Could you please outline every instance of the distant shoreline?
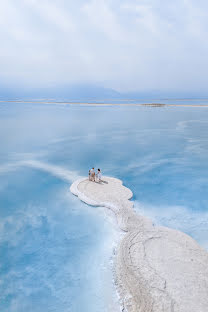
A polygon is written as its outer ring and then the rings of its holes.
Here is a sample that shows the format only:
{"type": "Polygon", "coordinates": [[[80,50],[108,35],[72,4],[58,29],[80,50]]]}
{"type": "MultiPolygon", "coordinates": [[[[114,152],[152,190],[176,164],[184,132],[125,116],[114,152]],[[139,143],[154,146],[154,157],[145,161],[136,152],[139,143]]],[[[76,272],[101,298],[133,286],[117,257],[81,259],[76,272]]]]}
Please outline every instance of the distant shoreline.
{"type": "MultiPolygon", "coordinates": [[[[208,107],[208,104],[203,105],[201,104],[195,105],[197,104],[176,104],[156,103],[111,103],[91,102],[75,102],[63,101],[58,102],[52,101],[35,101],[27,100],[29,101],[23,100],[0,100],[0,103],[19,103],[38,104],[50,104],[69,105],[76,105],[95,106],[135,106],[164,107],[175,107],[173,106],[180,107],[208,107]]],[[[177,99],[174,101],[193,101],[196,99],[185,100],[181,100],[177,99]]],[[[123,101],[135,101],[133,100],[120,100],[123,101]]],[[[200,99],[200,101],[206,101],[206,99],[200,99]]]]}

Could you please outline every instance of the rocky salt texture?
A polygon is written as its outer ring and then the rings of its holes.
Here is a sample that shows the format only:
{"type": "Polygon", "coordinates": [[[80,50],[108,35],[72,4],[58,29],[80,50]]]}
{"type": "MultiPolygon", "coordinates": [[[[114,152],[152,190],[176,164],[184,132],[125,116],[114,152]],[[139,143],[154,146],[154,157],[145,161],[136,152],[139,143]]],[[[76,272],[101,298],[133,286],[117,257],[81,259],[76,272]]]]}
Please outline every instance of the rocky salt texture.
{"type": "Polygon", "coordinates": [[[122,185],[122,181],[114,178],[104,177],[103,180],[108,183],[97,183],[84,179],[79,180],[73,183],[70,189],[72,193],[88,204],[96,206],[103,206],[110,209],[114,212],[117,219],[118,225],[126,234],[118,247],[116,261],[116,281],[120,295],[122,299],[123,311],[134,312],[208,312],[208,253],[204,250],[190,237],[182,232],[164,227],[154,226],[150,220],[137,214],[133,208],[133,204],[130,200],[133,194],[129,189],[122,185]]]}

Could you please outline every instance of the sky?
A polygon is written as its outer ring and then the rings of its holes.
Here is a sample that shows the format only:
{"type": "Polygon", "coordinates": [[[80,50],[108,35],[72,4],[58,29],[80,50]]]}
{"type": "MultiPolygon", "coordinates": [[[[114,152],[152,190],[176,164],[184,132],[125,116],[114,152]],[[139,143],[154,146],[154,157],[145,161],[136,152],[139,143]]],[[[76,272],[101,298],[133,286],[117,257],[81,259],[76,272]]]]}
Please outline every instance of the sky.
{"type": "Polygon", "coordinates": [[[0,2],[0,86],[44,86],[49,87],[87,84],[110,88],[120,92],[148,92],[152,90],[158,90],[164,92],[194,92],[198,94],[206,92],[208,78],[208,42],[207,38],[208,24],[208,2],[204,0],[102,0],[9,0],[0,2]]]}

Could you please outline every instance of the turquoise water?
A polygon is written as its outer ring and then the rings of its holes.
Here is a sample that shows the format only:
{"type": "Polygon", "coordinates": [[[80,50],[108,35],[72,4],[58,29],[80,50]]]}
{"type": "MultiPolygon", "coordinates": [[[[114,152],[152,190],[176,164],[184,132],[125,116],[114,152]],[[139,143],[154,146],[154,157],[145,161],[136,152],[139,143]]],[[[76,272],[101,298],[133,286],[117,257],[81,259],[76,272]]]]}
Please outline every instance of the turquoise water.
{"type": "Polygon", "coordinates": [[[204,248],[208,248],[208,198],[207,194],[208,174],[207,156],[208,152],[208,110],[204,108],[186,108],[112,107],[85,107],[31,104],[11,104],[2,103],[0,107],[0,257],[0,311],[5,312],[88,311],[92,312],[111,311],[118,311],[117,296],[113,283],[112,260],[115,243],[120,238],[120,233],[111,217],[102,209],[85,205],[69,193],[69,185],[79,176],[87,175],[90,166],[101,167],[104,174],[114,176],[123,180],[125,185],[133,190],[135,207],[138,212],[151,217],[156,224],[160,224],[185,231],[199,242],[204,248]]]}

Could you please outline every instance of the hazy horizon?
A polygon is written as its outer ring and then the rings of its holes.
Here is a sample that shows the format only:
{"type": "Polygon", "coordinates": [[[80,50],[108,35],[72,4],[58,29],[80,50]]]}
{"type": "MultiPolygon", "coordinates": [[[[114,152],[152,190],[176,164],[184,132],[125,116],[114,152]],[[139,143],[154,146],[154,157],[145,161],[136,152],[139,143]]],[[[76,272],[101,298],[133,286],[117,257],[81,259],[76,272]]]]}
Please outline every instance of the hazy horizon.
{"type": "Polygon", "coordinates": [[[208,93],[182,92],[164,92],[157,90],[149,90],[149,92],[118,92],[117,90],[96,85],[82,84],[77,85],[46,87],[43,86],[38,88],[36,87],[31,88],[20,86],[16,87],[12,86],[2,87],[0,85],[0,100],[13,100],[18,99],[22,100],[31,99],[43,99],[66,100],[113,100],[122,100],[120,101],[136,100],[173,99],[175,100],[180,99],[208,99],[208,93]]]}
{"type": "Polygon", "coordinates": [[[159,0],[154,1],[132,0],[126,1],[122,0],[102,0],[74,1],[22,0],[16,2],[9,0],[0,4],[0,26],[1,53],[0,64],[1,68],[0,79],[0,95],[11,93],[25,93],[43,88],[71,88],[84,85],[105,89],[124,94],[130,94],[170,96],[200,97],[207,94],[207,76],[208,64],[207,60],[208,46],[206,37],[208,22],[208,4],[205,0],[166,1],[161,4],[159,0]]]}

